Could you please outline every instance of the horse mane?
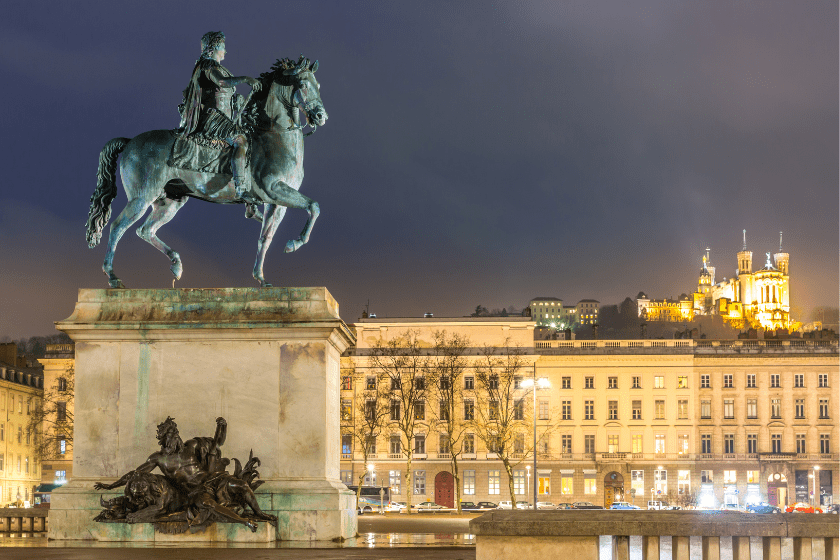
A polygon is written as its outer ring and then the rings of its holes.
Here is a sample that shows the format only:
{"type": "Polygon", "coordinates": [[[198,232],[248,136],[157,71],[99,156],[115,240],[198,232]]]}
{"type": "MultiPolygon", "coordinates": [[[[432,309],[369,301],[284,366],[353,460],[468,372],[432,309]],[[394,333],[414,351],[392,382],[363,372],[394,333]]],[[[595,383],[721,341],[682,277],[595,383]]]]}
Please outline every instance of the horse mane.
{"type": "MultiPolygon", "coordinates": [[[[265,127],[260,125],[260,115],[263,111],[272,83],[285,87],[293,87],[297,82],[296,76],[284,74],[285,71],[295,68],[297,63],[290,58],[282,58],[275,61],[267,72],[261,73],[258,78],[262,86],[259,92],[254,93],[242,112],[241,123],[245,128],[251,131],[265,127]]],[[[307,60],[306,71],[311,70],[314,63],[307,60]]],[[[291,112],[292,105],[288,106],[291,112]]]]}

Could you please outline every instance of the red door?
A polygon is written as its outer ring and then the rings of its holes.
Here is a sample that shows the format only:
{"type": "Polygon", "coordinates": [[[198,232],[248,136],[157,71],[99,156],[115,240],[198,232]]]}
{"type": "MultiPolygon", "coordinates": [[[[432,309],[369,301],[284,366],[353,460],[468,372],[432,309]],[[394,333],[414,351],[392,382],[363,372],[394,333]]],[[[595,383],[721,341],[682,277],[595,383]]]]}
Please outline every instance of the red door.
{"type": "Polygon", "coordinates": [[[435,489],[435,503],[450,508],[454,508],[454,478],[452,474],[443,470],[437,474],[434,481],[435,489]]]}

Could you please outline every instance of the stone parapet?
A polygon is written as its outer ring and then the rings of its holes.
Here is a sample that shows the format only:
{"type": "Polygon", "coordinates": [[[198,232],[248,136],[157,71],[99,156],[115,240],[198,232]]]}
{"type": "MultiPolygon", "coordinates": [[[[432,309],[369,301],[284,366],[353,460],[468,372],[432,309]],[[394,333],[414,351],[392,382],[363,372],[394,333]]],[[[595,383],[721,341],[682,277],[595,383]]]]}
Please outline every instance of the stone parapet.
{"type": "Polygon", "coordinates": [[[644,558],[659,558],[659,538],[672,538],[674,558],[687,558],[689,538],[702,538],[703,558],[718,558],[722,539],[731,539],[733,548],[740,548],[751,539],[762,539],[764,549],[778,550],[789,540],[792,548],[813,550],[823,550],[822,558],[837,558],[838,542],[838,518],[832,515],[799,513],[795,514],[757,514],[732,512],[676,511],[593,511],[558,510],[533,512],[515,511],[493,511],[470,521],[470,533],[476,534],[477,560],[485,560],[515,557],[519,560],[542,558],[599,558],[600,538],[606,536],[612,538],[613,558],[629,558],[629,536],[641,536],[643,549],[657,554],[645,554],[644,558]]]}

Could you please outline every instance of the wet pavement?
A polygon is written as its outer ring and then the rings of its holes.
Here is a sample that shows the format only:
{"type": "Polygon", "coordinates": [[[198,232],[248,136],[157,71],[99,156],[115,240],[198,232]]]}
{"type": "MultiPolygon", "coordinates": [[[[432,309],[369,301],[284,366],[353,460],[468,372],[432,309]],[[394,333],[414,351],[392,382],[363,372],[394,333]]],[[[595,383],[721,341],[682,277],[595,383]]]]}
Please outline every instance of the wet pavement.
{"type": "Polygon", "coordinates": [[[237,560],[300,559],[318,560],[332,558],[384,560],[408,558],[422,560],[473,560],[475,556],[475,537],[468,533],[468,522],[477,515],[431,514],[368,514],[359,518],[359,535],[342,543],[322,542],[282,542],[267,544],[239,544],[218,543],[196,546],[194,542],[187,546],[132,542],[100,543],[85,541],[49,541],[44,534],[12,534],[0,535],[0,557],[4,560],[86,560],[90,559],[115,560],[132,559],[212,560],[231,558],[231,549],[236,549],[237,560]]]}

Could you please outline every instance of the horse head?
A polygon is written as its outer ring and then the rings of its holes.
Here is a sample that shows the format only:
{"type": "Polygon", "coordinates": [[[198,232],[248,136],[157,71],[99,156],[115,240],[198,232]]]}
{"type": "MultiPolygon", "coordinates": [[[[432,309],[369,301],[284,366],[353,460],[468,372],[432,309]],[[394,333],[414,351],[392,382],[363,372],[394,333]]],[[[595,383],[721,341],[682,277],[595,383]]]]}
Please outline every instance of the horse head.
{"type": "Polygon", "coordinates": [[[309,123],[313,126],[323,126],[326,122],[328,116],[320,96],[320,85],[314,75],[318,68],[319,64],[317,60],[312,64],[302,54],[298,61],[283,71],[283,75],[295,77],[295,85],[292,96],[295,104],[306,116],[309,123]]]}
{"type": "Polygon", "coordinates": [[[302,56],[295,62],[287,58],[276,61],[269,72],[260,75],[266,97],[274,96],[285,108],[294,123],[299,121],[297,114],[298,109],[304,112],[307,122],[314,129],[306,135],[312,134],[317,127],[325,124],[328,116],[320,96],[320,85],[314,75],[318,68],[318,61],[312,62],[302,56]]]}

